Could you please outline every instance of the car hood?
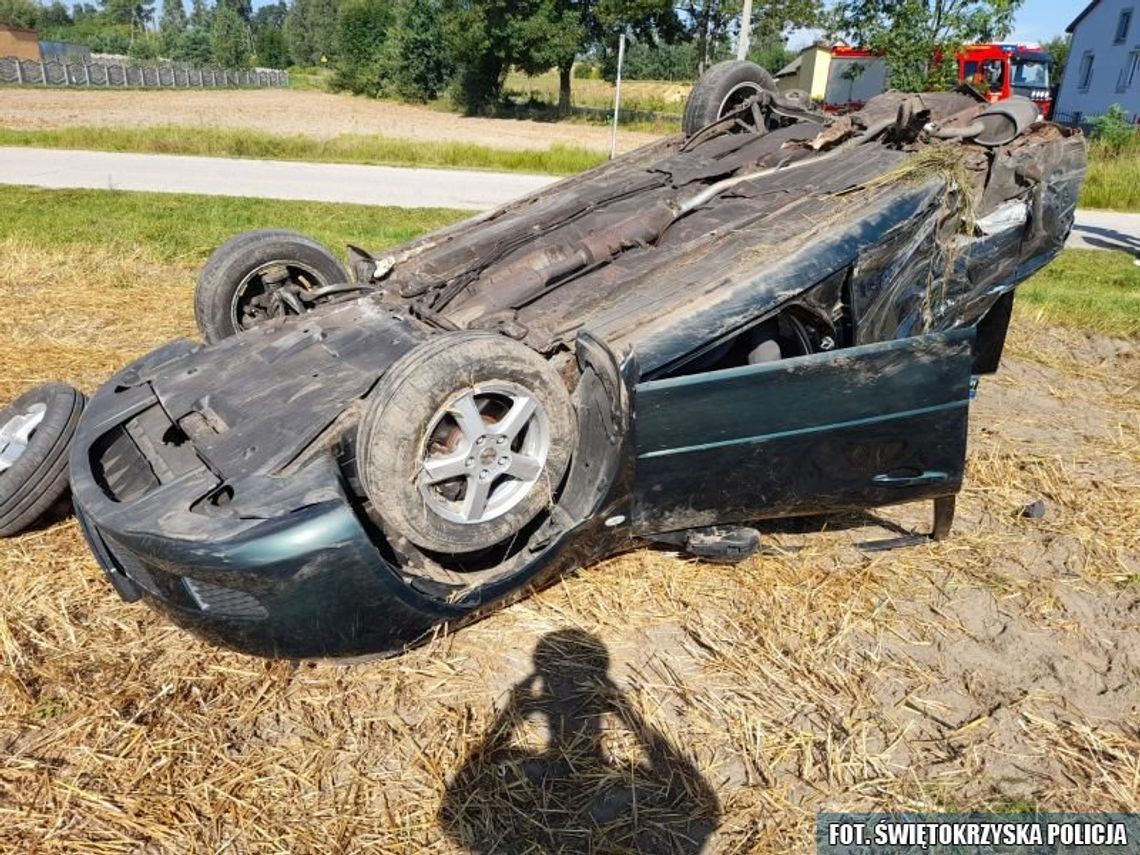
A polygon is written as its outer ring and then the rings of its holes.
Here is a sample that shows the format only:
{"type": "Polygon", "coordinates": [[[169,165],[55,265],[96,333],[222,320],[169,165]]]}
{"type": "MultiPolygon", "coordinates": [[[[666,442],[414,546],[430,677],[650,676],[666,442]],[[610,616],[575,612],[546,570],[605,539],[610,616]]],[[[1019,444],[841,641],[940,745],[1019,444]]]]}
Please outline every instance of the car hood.
{"type": "Polygon", "coordinates": [[[325,466],[307,466],[315,458],[330,462],[328,451],[355,419],[357,405],[392,364],[427,335],[410,322],[368,298],[323,308],[299,318],[272,322],[207,347],[179,340],[143,358],[113,377],[92,399],[82,419],[72,453],[72,476],[78,502],[98,514],[132,519],[132,509],[145,503],[149,518],[165,518],[170,530],[193,532],[197,524],[184,519],[188,511],[252,519],[274,517],[330,498],[338,489],[325,466]]]}

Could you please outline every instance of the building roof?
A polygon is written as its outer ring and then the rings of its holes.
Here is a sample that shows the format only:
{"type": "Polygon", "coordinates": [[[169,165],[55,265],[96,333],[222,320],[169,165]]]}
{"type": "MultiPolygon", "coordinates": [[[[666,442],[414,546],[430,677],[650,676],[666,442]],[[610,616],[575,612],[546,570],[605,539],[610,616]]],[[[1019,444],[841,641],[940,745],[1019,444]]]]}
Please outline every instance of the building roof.
{"type": "Polygon", "coordinates": [[[776,78],[797,74],[802,65],[802,53],[778,71],[775,75],[776,78]]]}
{"type": "Polygon", "coordinates": [[[1093,9],[1101,0],[1092,0],[1066,28],[1067,33],[1072,34],[1076,28],[1081,22],[1093,9]]]}
{"type": "Polygon", "coordinates": [[[38,31],[34,29],[3,23],[5,22],[0,22],[0,31],[3,31],[19,33],[27,33],[35,35],[38,37],[38,31]]]}

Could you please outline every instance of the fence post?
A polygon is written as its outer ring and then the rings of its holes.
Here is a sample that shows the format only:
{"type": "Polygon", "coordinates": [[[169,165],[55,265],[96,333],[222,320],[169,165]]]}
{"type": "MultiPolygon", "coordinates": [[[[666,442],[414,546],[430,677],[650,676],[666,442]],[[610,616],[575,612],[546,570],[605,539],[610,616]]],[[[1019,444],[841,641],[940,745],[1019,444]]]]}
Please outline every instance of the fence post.
{"type": "Polygon", "coordinates": [[[46,72],[46,63],[42,62],[40,64],[41,76],[41,80],[43,85],[48,85],[48,80],[46,72]]]}
{"type": "Polygon", "coordinates": [[[86,86],[90,87],[90,67],[88,63],[84,61],[84,81],[86,86]]]}
{"type": "Polygon", "coordinates": [[[24,84],[24,78],[22,66],[22,61],[16,58],[15,62],[17,74],[17,80],[18,84],[24,84]]]}

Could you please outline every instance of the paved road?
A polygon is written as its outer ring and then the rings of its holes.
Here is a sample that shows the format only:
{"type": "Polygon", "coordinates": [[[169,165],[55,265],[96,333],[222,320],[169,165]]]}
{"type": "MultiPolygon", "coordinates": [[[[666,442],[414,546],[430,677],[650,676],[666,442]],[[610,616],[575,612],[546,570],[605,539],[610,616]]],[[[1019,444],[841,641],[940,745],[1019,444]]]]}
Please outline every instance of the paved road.
{"type": "Polygon", "coordinates": [[[409,207],[437,207],[478,210],[496,207],[557,180],[547,176],[507,173],[334,164],[322,164],[201,157],[0,147],[0,182],[54,188],[81,188],[130,190],[370,204],[409,207]]]}
{"type": "MultiPolygon", "coordinates": [[[[0,147],[0,182],[58,188],[84,188],[158,191],[419,207],[442,207],[473,210],[492,208],[540,188],[556,180],[549,176],[489,172],[332,164],[318,164],[275,161],[0,147]]],[[[1069,241],[1070,247],[1127,249],[1140,259],[1140,214],[1079,210],[1077,224],[1069,241]]]]}

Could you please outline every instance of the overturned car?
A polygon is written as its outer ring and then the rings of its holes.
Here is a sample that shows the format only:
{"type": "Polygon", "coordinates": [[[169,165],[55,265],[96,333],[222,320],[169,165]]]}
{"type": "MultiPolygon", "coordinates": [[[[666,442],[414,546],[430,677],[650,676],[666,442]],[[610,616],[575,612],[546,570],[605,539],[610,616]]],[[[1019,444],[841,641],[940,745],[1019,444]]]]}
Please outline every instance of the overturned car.
{"type": "Polygon", "coordinates": [[[218,643],[260,655],[295,658],[395,652],[522,596],[570,569],[642,543],[664,542],[711,560],[737,560],[756,549],[755,520],[934,499],[936,537],[945,536],[962,479],[972,378],[997,369],[1016,285],[1055,256],[1069,231],[1085,166],[1084,140],[1015,101],[991,106],[967,92],[879,96],[856,114],[824,119],[797,97],[776,94],[753,66],[729,63],[698,84],[686,113],[686,131],[511,204],[376,256],[352,248],[350,274],[323,246],[275,230],[239,236],[216,252],[199,279],[197,314],[207,345],[178,340],[124,369],[90,399],[71,446],[70,473],[75,508],[94,553],[121,597],[145,600],[185,628],[218,643]]]}

